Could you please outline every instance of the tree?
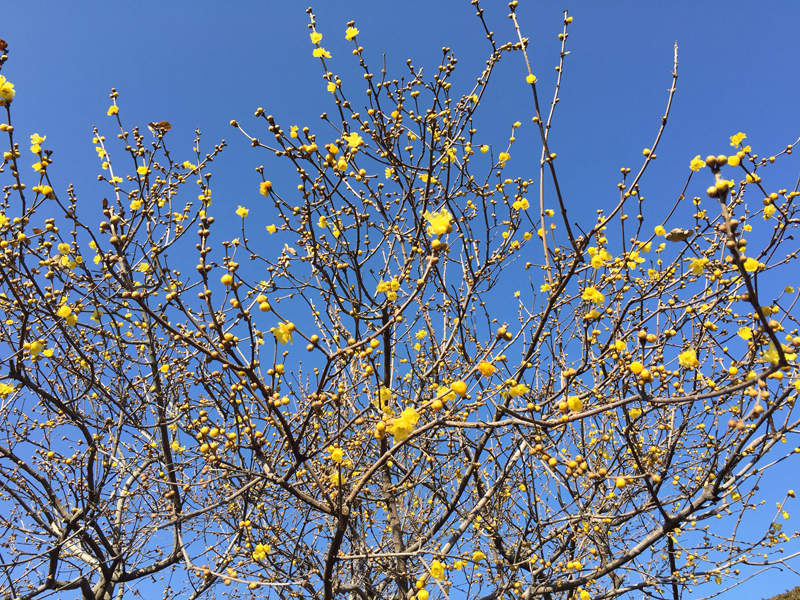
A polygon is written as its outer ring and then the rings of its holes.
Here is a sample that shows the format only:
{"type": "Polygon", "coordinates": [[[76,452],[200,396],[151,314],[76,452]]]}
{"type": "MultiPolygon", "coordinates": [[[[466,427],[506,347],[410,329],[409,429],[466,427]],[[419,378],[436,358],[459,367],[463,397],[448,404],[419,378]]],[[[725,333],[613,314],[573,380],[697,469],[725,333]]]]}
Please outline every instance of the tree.
{"type": "Polygon", "coordinates": [[[309,9],[313,54],[321,63],[333,107],[319,130],[285,128],[260,107],[258,131],[230,123],[276,163],[253,182],[274,212],[266,231],[239,205],[240,231],[217,231],[211,194],[210,169],[224,142],[203,153],[198,132],[192,161],[173,160],[167,121],[127,131],[113,91],[109,113],[119,125],[116,141],[94,131],[108,199],[80,203],[74,187],[59,192],[44,136],[30,136],[37,177],[30,187],[21,173],[27,168],[12,119],[15,89],[3,76],[0,86],[6,117],[0,267],[3,354],[0,461],[5,598],[37,598],[75,589],[90,600],[118,598],[168,574],[165,597],[201,597],[223,584],[232,596],[326,598],[612,598],[637,590],[669,599],[707,581],[736,585],[742,564],[784,564],[786,510],[781,502],[764,531],[744,536],[764,469],[779,468],[795,450],[783,444],[797,429],[796,292],[782,283],[796,259],[797,190],[761,181],[774,163],[791,159],[792,144],[767,159],[756,156],[740,132],[730,138],[731,154],[691,158],[666,216],[647,217],[644,180],[668,121],[678,77],[677,46],[665,113],[638,170],[623,169],[614,205],[578,220],[561,190],[557,157],[549,144],[572,18],[564,13],[558,81],[550,106],[544,104],[513,2],[509,4],[516,40],[499,44],[473,1],[487,34],[488,62],[470,90],[451,85],[457,61],[447,47],[433,78],[414,68],[396,78],[370,68],[353,21],[344,33],[363,76],[366,99],[356,101],[325,61],[330,57],[309,9]],[[476,126],[476,114],[494,73],[511,53],[523,55],[541,152],[533,171],[519,159],[513,123],[509,140],[493,144],[476,126]],[[279,190],[267,174],[291,163],[298,187],[279,190]]]}

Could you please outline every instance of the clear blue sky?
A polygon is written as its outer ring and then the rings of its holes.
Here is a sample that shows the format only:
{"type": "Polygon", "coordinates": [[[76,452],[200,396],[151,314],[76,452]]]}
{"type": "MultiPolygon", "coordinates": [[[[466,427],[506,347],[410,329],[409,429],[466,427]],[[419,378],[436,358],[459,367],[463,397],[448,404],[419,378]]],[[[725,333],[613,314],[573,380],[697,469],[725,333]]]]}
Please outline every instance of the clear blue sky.
{"type": "MultiPolygon", "coordinates": [[[[57,164],[48,171],[62,192],[73,181],[80,200],[97,204],[107,189],[96,182],[98,159],[91,142],[94,123],[112,137],[116,126],[107,115],[109,88],[116,87],[126,128],[164,119],[172,122],[171,147],[179,154],[190,149],[195,127],[203,130],[206,150],[224,137],[230,145],[213,167],[214,200],[231,204],[230,217],[238,204],[253,205],[259,201],[254,167],[267,161],[227,124],[232,118],[253,129],[253,111],[261,105],[283,125],[317,125],[319,114],[332,106],[308,37],[306,4],[290,1],[241,1],[33,2],[29,0],[6,0],[0,10],[0,37],[9,42],[11,58],[2,72],[17,88],[13,118],[23,144],[30,133],[45,134],[57,164]]],[[[533,72],[540,76],[547,100],[555,77],[563,8],[568,5],[575,20],[570,33],[564,82],[550,145],[559,155],[560,177],[570,206],[589,212],[614,203],[620,167],[640,165],[642,149],[651,144],[663,113],[671,78],[673,42],[679,43],[679,81],[673,112],[655,164],[642,185],[652,197],[673,201],[685,179],[688,161],[697,154],[728,152],[728,136],[743,130],[758,155],[775,154],[800,136],[800,74],[796,36],[800,26],[800,3],[793,1],[752,3],[742,1],[712,2],[572,1],[568,3],[521,1],[518,11],[524,34],[532,39],[533,72]]],[[[389,73],[404,74],[406,58],[432,72],[445,44],[459,57],[459,81],[471,86],[488,54],[482,30],[468,1],[414,0],[399,2],[325,0],[314,7],[319,29],[333,58],[330,66],[353,90],[360,86],[343,32],[347,21],[355,20],[372,67],[376,71],[385,52],[389,73]]],[[[505,138],[513,121],[524,122],[522,136],[533,134],[521,54],[513,54],[499,72],[480,125],[497,140],[505,138]]],[[[773,572],[729,596],[760,598],[799,584],[797,575],[773,572]]],[[[500,42],[515,39],[505,2],[485,2],[486,15],[500,42]]],[[[293,181],[291,172],[267,174],[275,182],[293,181]]],[[[786,171],[785,187],[793,187],[798,165],[786,171]]]]}

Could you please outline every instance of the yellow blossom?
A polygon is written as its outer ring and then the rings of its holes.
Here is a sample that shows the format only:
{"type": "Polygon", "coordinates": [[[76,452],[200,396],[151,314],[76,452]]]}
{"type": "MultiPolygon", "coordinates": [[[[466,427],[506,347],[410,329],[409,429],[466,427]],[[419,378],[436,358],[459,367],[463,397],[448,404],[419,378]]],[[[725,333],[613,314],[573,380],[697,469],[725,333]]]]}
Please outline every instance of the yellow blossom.
{"type": "Polygon", "coordinates": [[[287,343],[293,343],[292,337],[292,333],[294,330],[294,325],[291,323],[280,322],[277,326],[270,329],[276,339],[280,344],[284,345],[287,343]]]}
{"type": "Polygon", "coordinates": [[[277,229],[275,225],[273,223],[272,225],[268,225],[267,224],[266,229],[270,235],[275,233],[277,229]]]}
{"type": "Polygon", "coordinates": [[[759,264],[757,260],[751,257],[750,257],[745,260],[743,264],[745,271],[752,273],[757,271],[759,267],[759,264]]]}
{"type": "Polygon", "coordinates": [[[585,289],[582,295],[582,299],[593,302],[599,305],[604,304],[605,300],[605,296],[598,290],[595,287],[591,286],[585,289]]]}
{"type": "Polygon", "coordinates": [[[264,196],[268,196],[270,191],[272,187],[272,182],[270,181],[265,181],[260,183],[259,190],[260,194],[264,196]]]}
{"type": "Polygon", "coordinates": [[[537,77],[536,76],[532,74],[528,74],[526,78],[526,82],[529,84],[533,84],[537,81],[537,77]]]}
{"type": "Polygon", "coordinates": [[[496,367],[489,362],[483,361],[478,364],[478,369],[481,374],[485,377],[489,377],[493,375],[496,371],[496,367]]]}
{"type": "Polygon", "coordinates": [[[707,165],[700,155],[697,155],[690,163],[690,169],[693,171],[698,171],[707,165]]]}
{"type": "Polygon", "coordinates": [[[663,236],[667,233],[664,227],[660,225],[659,225],[654,228],[654,231],[655,235],[659,236],[663,236]]]}
{"type": "Polygon", "coordinates": [[[236,211],[237,215],[242,218],[246,218],[249,214],[249,209],[246,208],[239,205],[236,211]]]}
{"type": "Polygon", "coordinates": [[[364,144],[362,137],[358,133],[354,132],[348,135],[344,135],[343,138],[348,144],[349,148],[357,148],[364,144]]]}
{"type": "Polygon", "coordinates": [[[112,105],[107,111],[107,116],[112,116],[118,114],[119,110],[117,106],[116,105],[112,105]]]}
{"type": "Polygon", "coordinates": [[[430,567],[430,573],[433,578],[437,580],[443,579],[444,575],[444,567],[442,563],[437,560],[432,560],[430,567]]]}
{"type": "Polygon", "coordinates": [[[746,138],[748,136],[742,132],[738,132],[738,133],[730,137],[730,145],[734,147],[738,146],[741,144],[742,140],[746,138]]]}
{"type": "Polygon", "coordinates": [[[346,29],[345,36],[346,40],[351,41],[360,33],[358,29],[355,27],[349,27],[346,29]]]}
{"type": "Polygon", "coordinates": [[[0,382],[0,396],[4,399],[10,394],[15,391],[15,387],[6,383],[0,382]]]}
{"type": "Polygon", "coordinates": [[[323,35],[320,33],[316,32],[312,32],[310,35],[311,42],[314,44],[318,44],[322,39],[323,35]]]}
{"type": "Polygon", "coordinates": [[[14,85],[9,82],[4,76],[0,75],[0,96],[4,101],[9,102],[14,98],[16,92],[14,89],[14,85]]]}
{"type": "Polygon", "coordinates": [[[317,48],[315,48],[312,53],[312,55],[316,58],[331,58],[331,54],[328,51],[321,47],[317,48]]]}
{"type": "Polygon", "coordinates": [[[423,216],[428,222],[427,232],[430,236],[434,237],[446,234],[452,231],[452,215],[448,210],[444,208],[432,214],[430,211],[426,211],[423,216]]]}
{"type": "Polygon", "coordinates": [[[389,432],[393,437],[396,443],[404,441],[409,437],[419,419],[419,413],[412,407],[407,407],[402,411],[401,415],[393,420],[389,427],[389,432]]]}
{"type": "Polygon", "coordinates": [[[679,354],[678,359],[680,366],[681,366],[689,370],[694,370],[700,364],[694,349],[687,349],[687,350],[679,354]]]}
{"type": "Polygon", "coordinates": [[[140,176],[146,175],[148,171],[147,167],[145,166],[139,166],[136,171],[140,176]]]}

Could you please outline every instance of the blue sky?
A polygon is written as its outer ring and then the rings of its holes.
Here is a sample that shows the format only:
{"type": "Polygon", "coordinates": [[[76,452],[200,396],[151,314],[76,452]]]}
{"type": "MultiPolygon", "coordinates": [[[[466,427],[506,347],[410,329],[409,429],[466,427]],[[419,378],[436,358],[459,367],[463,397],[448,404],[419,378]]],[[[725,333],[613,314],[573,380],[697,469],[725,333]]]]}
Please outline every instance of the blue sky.
{"type": "MultiPolygon", "coordinates": [[[[164,119],[172,122],[171,146],[177,154],[191,147],[195,127],[203,130],[205,150],[224,138],[230,145],[214,166],[214,200],[228,207],[232,224],[236,206],[258,204],[258,178],[252,169],[268,160],[263,152],[255,156],[247,141],[228,125],[232,118],[253,130],[255,108],[262,107],[285,127],[293,124],[317,126],[319,114],[332,106],[308,37],[306,3],[280,2],[38,2],[6,0],[0,18],[0,37],[10,43],[10,60],[2,71],[15,85],[14,121],[24,143],[30,133],[44,134],[57,162],[49,173],[62,190],[72,181],[80,200],[96,204],[107,190],[95,181],[100,167],[91,141],[93,124],[113,137],[116,125],[106,114],[110,89],[116,87],[126,128],[164,119]]],[[[657,131],[671,81],[673,42],[680,44],[678,90],[667,130],[643,186],[654,201],[672,202],[680,190],[689,160],[697,154],[725,153],[730,135],[743,130],[756,153],[769,156],[800,136],[800,79],[796,45],[800,8],[797,2],[766,2],[757,7],[751,2],[572,2],[568,3],[572,17],[564,82],[551,139],[569,206],[587,213],[614,205],[620,166],[637,167],[657,131]]],[[[399,3],[356,1],[319,3],[314,9],[325,47],[334,55],[330,66],[354,91],[360,84],[344,33],[346,21],[355,20],[371,66],[377,71],[384,52],[389,73],[403,74],[407,57],[431,73],[440,59],[442,45],[451,47],[460,61],[455,82],[470,88],[486,60],[488,46],[469,2],[407,0],[399,3]]],[[[534,134],[521,54],[505,57],[478,125],[488,138],[502,141],[514,121],[522,121],[521,143],[534,134]]],[[[563,3],[522,1],[518,10],[524,34],[531,39],[533,68],[549,101],[559,49],[563,3]]],[[[486,17],[499,42],[515,39],[505,2],[485,3],[486,17]]],[[[747,590],[754,597],[767,596],[799,583],[795,574],[763,576],[747,590]]],[[[793,187],[798,167],[793,163],[777,169],[785,175],[784,187],[793,187]]],[[[293,181],[291,171],[271,171],[267,162],[267,176],[278,184],[293,181]]]]}

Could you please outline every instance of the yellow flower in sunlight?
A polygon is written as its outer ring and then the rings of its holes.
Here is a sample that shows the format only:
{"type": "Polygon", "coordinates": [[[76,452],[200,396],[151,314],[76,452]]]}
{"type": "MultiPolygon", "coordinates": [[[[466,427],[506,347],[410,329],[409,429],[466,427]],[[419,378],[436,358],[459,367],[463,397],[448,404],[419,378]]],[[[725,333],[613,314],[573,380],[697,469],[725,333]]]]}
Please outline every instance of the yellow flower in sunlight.
{"type": "Polygon", "coordinates": [[[265,181],[260,183],[259,190],[260,194],[264,196],[268,196],[270,191],[272,187],[272,182],[270,181],[265,181]]]}
{"type": "Polygon", "coordinates": [[[740,132],[730,137],[730,145],[734,147],[738,146],[741,144],[742,140],[746,138],[748,136],[742,132],[740,132]]]}
{"type": "Polygon", "coordinates": [[[599,305],[604,304],[605,300],[605,296],[598,290],[595,287],[591,286],[585,289],[582,295],[582,299],[592,302],[599,305]]]}
{"type": "Polygon", "coordinates": [[[752,338],[753,336],[753,332],[750,328],[746,327],[741,327],[738,331],[737,333],[740,338],[744,340],[748,340],[752,338]]]}
{"type": "Polygon", "coordinates": [[[659,236],[663,236],[667,233],[664,227],[660,225],[659,225],[654,228],[654,231],[655,235],[659,236]]]}
{"type": "Polygon", "coordinates": [[[480,562],[486,558],[486,554],[480,550],[476,550],[473,554],[472,557],[473,561],[478,562],[480,562]]]}
{"type": "Polygon", "coordinates": [[[0,396],[4,399],[10,394],[14,392],[16,388],[14,386],[1,382],[0,383],[0,396]]]}
{"type": "Polygon", "coordinates": [[[146,166],[140,166],[136,169],[138,175],[142,176],[147,174],[148,170],[146,166]]]}
{"type": "Polygon", "coordinates": [[[267,224],[266,229],[270,235],[275,233],[277,229],[275,225],[273,223],[272,225],[268,225],[267,224]]]}
{"type": "Polygon", "coordinates": [[[569,410],[576,412],[580,412],[583,408],[583,403],[581,399],[577,396],[569,396],[567,403],[569,410]]]}
{"type": "Polygon", "coordinates": [[[488,152],[490,148],[489,147],[489,146],[485,144],[480,146],[480,152],[484,154],[488,152]]]}
{"type": "Polygon", "coordinates": [[[237,215],[242,218],[246,218],[249,214],[249,210],[246,208],[239,205],[236,211],[237,215]]]}
{"type": "Polygon", "coordinates": [[[345,36],[346,40],[351,41],[361,32],[355,27],[349,27],[346,29],[345,36]]]}
{"type": "Polygon", "coordinates": [[[692,260],[691,259],[690,268],[692,273],[696,275],[701,275],[704,271],[704,267],[710,260],[706,258],[697,258],[692,260]]]}
{"type": "Polygon", "coordinates": [[[430,567],[430,573],[433,578],[437,580],[443,579],[444,575],[444,567],[442,563],[437,560],[432,560],[430,567]]]}
{"type": "Polygon", "coordinates": [[[498,162],[501,167],[503,167],[508,160],[510,160],[510,154],[506,152],[501,152],[498,156],[498,162]]]}
{"type": "Polygon", "coordinates": [[[35,133],[30,136],[31,141],[31,145],[30,150],[35,154],[41,153],[41,143],[45,141],[46,136],[39,136],[38,133],[35,133]]]}
{"type": "Polygon", "coordinates": [[[342,137],[348,144],[349,148],[357,148],[364,144],[363,139],[358,133],[354,132],[350,134],[342,137]]]}
{"type": "Polygon", "coordinates": [[[690,169],[695,172],[701,169],[707,165],[700,155],[697,155],[690,163],[690,169]]]}
{"type": "Polygon", "coordinates": [[[330,454],[330,459],[337,463],[341,463],[344,457],[344,453],[342,449],[334,446],[330,446],[327,450],[330,454]]]}
{"type": "Polygon", "coordinates": [[[389,427],[389,432],[393,437],[396,443],[404,441],[409,437],[419,419],[419,415],[413,407],[408,407],[402,411],[400,417],[393,419],[389,427]]]}
{"type": "Polygon", "coordinates": [[[374,403],[378,409],[385,413],[390,415],[394,414],[392,409],[390,407],[390,403],[393,395],[391,389],[385,386],[381,386],[377,395],[377,397],[374,403]]]}
{"type": "Polygon", "coordinates": [[[293,343],[292,337],[292,333],[294,330],[294,325],[291,323],[286,323],[280,322],[277,327],[269,329],[279,343],[283,345],[287,343],[293,343]]]}
{"type": "Polygon", "coordinates": [[[421,329],[415,333],[415,339],[422,339],[426,337],[427,336],[427,332],[425,330],[421,329]]]}
{"type": "Polygon", "coordinates": [[[335,83],[332,81],[328,82],[328,83],[326,88],[328,92],[333,93],[335,92],[337,88],[335,83]]]}
{"type": "Polygon", "coordinates": [[[117,106],[116,105],[112,105],[107,111],[107,116],[112,116],[118,114],[119,110],[117,106]]]}
{"type": "Polygon", "coordinates": [[[322,40],[323,36],[321,33],[316,32],[312,32],[310,35],[311,42],[314,44],[317,44],[322,40]]]}
{"type": "Polygon", "coordinates": [[[536,76],[532,74],[528,74],[526,78],[526,82],[529,84],[533,84],[537,81],[537,77],[536,76]]]}
{"type": "Polygon", "coordinates": [[[519,198],[513,203],[512,207],[517,210],[526,210],[530,207],[529,202],[526,198],[519,198]]]}
{"type": "Polygon", "coordinates": [[[745,271],[752,273],[757,271],[759,267],[759,264],[757,260],[751,257],[745,260],[743,264],[745,271]]]}
{"type": "Polygon", "coordinates": [[[14,85],[9,82],[4,76],[0,75],[0,97],[7,102],[10,102],[14,97],[16,92],[14,89],[14,85]]]}
{"type": "Polygon", "coordinates": [[[485,377],[489,377],[493,375],[496,371],[496,367],[489,362],[483,361],[478,364],[478,370],[481,374],[481,375],[485,377]]]}
{"type": "Polygon", "coordinates": [[[687,349],[687,350],[679,354],[678,359],[680,366],[681,366],[689,370],[694,370],[700,364],[694,349],[687,349]]]}
{"type": "Polygon", "coordinates": [[[328,51],[321,47],[317,48],[315,48],[312,53],[312,55],[316,58],[331,58],[331,54],[328,51]]]}
{"type": "Polygon", "coordinates": [[[448,210],[444,208],[432,214],[430,211],[426,211],[423,216],[428,222],[427,232],[430,236],[434,237],[446,234],[452,232],[452,215],[448,210]]]}

